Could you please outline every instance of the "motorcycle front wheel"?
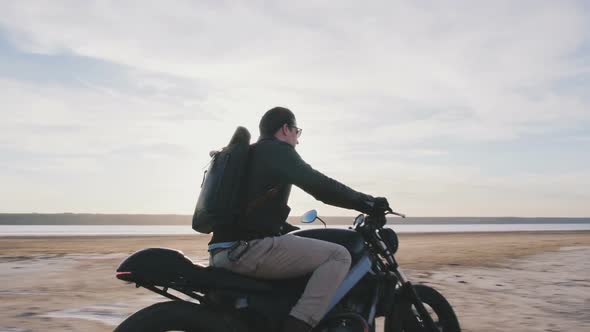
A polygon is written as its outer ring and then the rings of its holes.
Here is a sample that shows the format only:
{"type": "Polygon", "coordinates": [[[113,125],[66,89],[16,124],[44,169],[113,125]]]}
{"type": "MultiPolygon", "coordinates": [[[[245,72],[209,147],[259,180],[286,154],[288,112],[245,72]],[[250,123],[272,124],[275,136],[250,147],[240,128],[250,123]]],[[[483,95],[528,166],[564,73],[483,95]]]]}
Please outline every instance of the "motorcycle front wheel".
{"type": "Polygon", "coordinates": [[[172,331],[195,332],[211,332],[242,331],[238,326],[233,326],[237,323],[222,313],[213,311],[201,305],[184,301],[169,301],[155,304],[138,311],[130,316],[117,327],[113,332],[159,332],[172,331]]]}
{"type": "MultiPolygon", "coordinates": [[[[446,299],[437,291],[429,286],[421,285],[414,285],[414,289],[434,321],[436,326],[440,332],[460,332],[461,330],[457,317],[452,307],[446,299]]],[[[401,305],[397,304],[395,310],[386,317],[385,322],[385,331],[390,332],[413,332],[424,331],[415,307],[412,305],[401,305]]]]}

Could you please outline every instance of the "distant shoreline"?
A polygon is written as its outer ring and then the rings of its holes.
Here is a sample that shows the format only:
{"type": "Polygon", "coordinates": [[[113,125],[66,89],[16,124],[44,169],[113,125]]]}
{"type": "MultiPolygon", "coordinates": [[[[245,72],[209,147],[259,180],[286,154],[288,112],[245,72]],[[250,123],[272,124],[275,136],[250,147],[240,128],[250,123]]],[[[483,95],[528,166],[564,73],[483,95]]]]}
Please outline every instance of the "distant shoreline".
{"type": "MultiPolygon", "coordinates": [[[[188,215],[162,214],[113,214],[59,213],[52,214],[38,213],[0,213],[0,225],[190,225],[192,216],[188,215]]],[[[410,217],[403,219],[397,217],[388,219],[388,224],[412,224],[416,225],[425,224],[558,224],[562,223],[573,224],[583,224],[590,223],[590,217],[584,218],[550,217],[533,218],[519,217],[410,217]]],[[[350,217],[334,216],[321,217],[329,224],[340,225],[351,224],[356,213],[352,212],[350,217]]],[[[299,223],[300,216],[291,216],[288,221],[294,224],[299,223]]]]}

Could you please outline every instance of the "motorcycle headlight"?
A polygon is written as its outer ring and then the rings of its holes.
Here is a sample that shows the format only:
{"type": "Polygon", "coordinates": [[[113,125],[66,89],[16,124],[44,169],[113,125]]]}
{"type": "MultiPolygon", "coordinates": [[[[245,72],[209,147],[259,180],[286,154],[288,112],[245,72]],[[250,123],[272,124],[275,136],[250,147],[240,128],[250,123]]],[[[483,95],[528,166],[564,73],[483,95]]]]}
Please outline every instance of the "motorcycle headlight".
{"type": "Polygon", "coordinates": [[[386,243],[392,252],[392,254],[396,254],[399,245],[399,241],[397,235],[393,229],[387,228],[385,228],[380,230],[380,236],[383,242],[386,243]]]}

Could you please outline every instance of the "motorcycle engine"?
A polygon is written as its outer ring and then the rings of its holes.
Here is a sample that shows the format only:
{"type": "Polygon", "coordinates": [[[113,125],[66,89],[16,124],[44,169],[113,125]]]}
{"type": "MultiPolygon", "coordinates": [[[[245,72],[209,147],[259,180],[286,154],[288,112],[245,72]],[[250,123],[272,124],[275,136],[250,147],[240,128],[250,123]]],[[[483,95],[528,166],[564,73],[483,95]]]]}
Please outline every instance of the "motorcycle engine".
{"type": "Polygon", "coordinates": [[[318,331],[325,332],[368,332],[368,325],[363,317],[355,313],[342,313],[330,319],[322,325],[318,331]]]}
{"type": "Polygon", "coordinates": [[[349,327],[337,327],[335,328],[323,329],[320,331],[325,332],[363,332],[366,330],[357,328],[349,327]]]}

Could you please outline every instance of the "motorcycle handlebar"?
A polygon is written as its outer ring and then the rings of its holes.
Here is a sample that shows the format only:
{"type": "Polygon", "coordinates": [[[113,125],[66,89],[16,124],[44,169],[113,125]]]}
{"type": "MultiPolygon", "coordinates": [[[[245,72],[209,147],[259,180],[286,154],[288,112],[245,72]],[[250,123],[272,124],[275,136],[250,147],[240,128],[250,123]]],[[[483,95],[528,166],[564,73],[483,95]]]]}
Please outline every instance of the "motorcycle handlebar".
{"type": "Polygon", "coordinates": [[[403,218],[406,218],[406,215],[404,214],[393,211],[391,207],[388,206],[383,212],[384,215],[391,214],[399,216],[403,218]]]}
{"type": "Polygon", "coordinates": [[[402,218],[406,218],[406,215],[404,214],[393,211],[390,207],[387,212],[390,214],[396,215],[402,217],[402,218]]]}
{"type": "Polygon", "coordinates": [[[387,214],[391,214],[399,216],[406,219],[406,215],[404,214],[393,211],[389,206],[386,210],[381,213],[374,214],[372,215],[368,214],[364,220],[365,223],[374,226],[379,227],[383,227],[386,223],[386,216],[387,214]]]}

